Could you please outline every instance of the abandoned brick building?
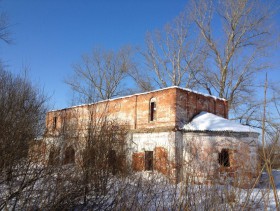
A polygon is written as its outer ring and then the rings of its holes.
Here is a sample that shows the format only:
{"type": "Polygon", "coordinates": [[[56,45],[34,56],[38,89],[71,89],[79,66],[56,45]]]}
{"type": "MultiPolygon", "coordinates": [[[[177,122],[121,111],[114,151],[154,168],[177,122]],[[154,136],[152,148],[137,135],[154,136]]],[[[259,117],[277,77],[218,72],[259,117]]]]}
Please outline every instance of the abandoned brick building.
{"type": "Polygon", "coordinates": [[[126,137],[126,141],[128,152],[126,158],[134,171],[148,171],[159,172],[176,181],[180,181],[190,176],[197,182],[209,183],[216,178],[229,178],[233,180],[244,178],[251,180],[257,174],[257,147],[258,133],[250,127],[241,125],[228,120],[228,108],[227,101],[216,97],[199,93],[191,90],[178,87],[171,87],[149,92],[136,94],[86,105],[82,105],[48,112],[46,119],[47,131],[45,137],[46,145],[56,145],[62,147],[57,151],[49,151],[49,157],[53,159],[53,154],[58,154],[62,163],[79,163],[79,148],[76,142],[81,142],[84,136],[80,136],[79,140],[63,142],[59,132],[62,128],[65,121],[70,123],[75,112],[78,120],[75,130],[81,129],[88,121],[90,108],[95,107],[98,114],[105,113],[107,118],[114,119],[128,127],[129,131],[126,137]]]}

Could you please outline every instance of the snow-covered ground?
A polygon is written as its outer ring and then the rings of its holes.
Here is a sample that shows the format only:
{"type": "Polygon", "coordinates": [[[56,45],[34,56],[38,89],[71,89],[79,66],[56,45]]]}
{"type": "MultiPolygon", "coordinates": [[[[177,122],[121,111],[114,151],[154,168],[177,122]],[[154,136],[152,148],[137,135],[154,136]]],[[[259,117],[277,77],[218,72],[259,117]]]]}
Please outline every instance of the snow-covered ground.
{"type": "MultiPolygon", "coordinates": [[[[161,191],[165,192],[164,201],[165,206],[169,211],[173,207],[180,208],[180,205],[188,203],[189,205],[188,209],[193,210],[217,210],[215,209],[224,210],[277,210],[276,207],[275,196],[269,182],[268,174],[265,171],[261,176],[260,180],[256,187],[251,189],[243,189],[231,186],[232,185],[192,185],[181,183],[176,185],[165,182],[163,177],[159,174],[155,175],[147,173],[139,173],[143,178],[152,180],[154,185],[153,188],[155,193],[161,193],[161,191]],[[181,203],[174,203],[173,197],[178,198],[181,203]]],[[[273,170],[273,175],[277,191],[277,198],[280,199],[280,170],[273,170]]],[[[150,211],[160,207],[151,206],[150,211]]]]}
{"type": "MultiPolygon", "coordinates": [[[[85,184],[80,179],[79,174],[72,178],[68,175],[73,175],[75,171],[73,171],[68,174],[59,174],[53,173],[46,178],[42,178],[36,181],[31,188],[26,188],[23,192],[18,195],[16,209],[42,209],[46,210],[70,208],[80,210],[177,210],[272,210],[276,210],[276,205],[273,191],[269,185],[267,173],[263,173],[257,186],[252,189],[242,189],[228,185],[196,185],[186,181],[178,184],[170,183],[163,175],[151,172],[141,172],[133,174],[129,176],[121,177],[110,176],[105,191],[97,193],[93,183],[87,186],[88,190],[85,197],[85,184]]],[[[4,207],[11,210],[16,198],[9,200],[9,192],[11,191],[3,182],[0,186],[0,202],[8,203],[4,207]]],[[[280,196],[280,170],[274,170],[273,174],[277,189],[278,199],[280,196]]],[[[67,172],[66,167],[62,172],[67,172]]]]}
{"type": "MultiPolygon", "coordinates": [[[[269,178],[267,173],[265,171],[261,176],[260,181],[256,188],[253,189],[253,195],[256,195],[257,197],[261,197],[262,193],[266,193],[264,198],[263,201],[263,202],[267,203],[267,206],[268,210],[277,210],[276,208],[276,204],[274,195],[273,190],[270,184],[269,183],[269,178]]],[[[280,170],[273,170],[273,176],[276,188],[277,188],[277,193],[278,201],[280,198],[280,170]]]]}

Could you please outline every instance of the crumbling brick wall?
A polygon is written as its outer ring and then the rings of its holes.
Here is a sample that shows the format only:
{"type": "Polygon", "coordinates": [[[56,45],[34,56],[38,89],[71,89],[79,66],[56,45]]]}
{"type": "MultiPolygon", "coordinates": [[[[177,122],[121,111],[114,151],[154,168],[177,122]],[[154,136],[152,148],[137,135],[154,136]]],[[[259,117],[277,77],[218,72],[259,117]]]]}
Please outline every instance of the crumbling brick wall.
{"type": "Polygon", "coordinates": [[[227,101],[222,99],[211,96],[199,94],[198,93],[180,89],[176,89],[176,124],[178,125],[187,123],[192,120],[193,117],[203,111],[209,112],[225,118],[228,118],[228,106],[227,101]]]}
{"type": "Polygon", "coordinates": [[[64,122],[74,121],[76,118],[81,130],[88,121],[90,115],[95,115],[96,119],[102,115],[118,121],[122,124],[125,124],[129,126],[131,130],[147,129],[152,128],[163,128],[178,127],[180,123],[187,123],[196,115],[202,111],[207,111],[218,115],[227,118],[228,113],[227,108],[227,102],[224,100],[175,87],[171,87],[169,88],[146,93],[142,93],[115,99],[96,103],[95,104],[83,105],[50,112],[47,115],[46,122],[47,128],[49,133],[53,133],[63,127],[64,122]],[[150,121],[151,110],[150,106],[152,98],[156,105],[154,121],[150,121]]]}
{"type": "Polygon", "coordinates": [[[198,133],[186,132],[183,139],[184,145],[184,161],[186,166],[184,174],[185,176],[191,172],[192,177],[196,178],[196,182],[209,183],[214,182],[217,180],[222,183],[230,182],[232,184],[244,187],[249,187],[258,173],[257,162],[257,148],[258,134],[254,133],[225,133],[227,134],[211,132],[213,133],[198,133]],[[224,166],[219,163],[219,155],[223,149],[229,152],[229,166],[224,166]]]}
{"type": "MultiPolygon", "coordinates": [[[[178,160],[182,158],[182,153],[178,144],[183,138],[176,139],[174,134],[179,132],[178,129],[183,124],[187,123],[196,115],[202,111],[207,111],[218,115],[227,118],[228,112],[227,103],[225,100],[201,94],[189,90],[173,87],[164,89],[158,90],[146,93],[142,93],[111,100],[104,101],[93,104],[83,105],[50,112],[47,114],[46,123],[47,128],[46,137],[58,137],[62,133],[70,137],[73,136],[79,137],[83,136],[83,130],[86,133],[89,121],[93,121],[99,119],[104,116],[108,119],[117,121],[121,125],[126,125],[132,134],[140,133],[142,137],[136,142],[135,137],[130,140],[139,145],[137,149],[134,145],[131,152],[132,168],[137,171],[141,171],[145,169],[145,148],[154,152],[153,168],[158,171],[164,174],[174,175],[178,173],[178,165],[182,169],[182,162],[178,160]],[[151,102],[153,102],[154,111],[151,110],[151,102]],[[153,112],[153,118],[151,121],[151,112],[153,112]],[[142,142],[144,147],[139,147],[142,142]],[[158,134],[164,134],[163,138],[158,134]]],[[[98,124],[98,122],[93,122],[93,124],[98,124]]]]}
{"type": "Polygon", "coordinates": [[[130,142],[131,158],[132,166],[133,170],[138,171],[152,171],[159,172],[171,179],[175,181],[176,175],[176,159],[175,142],[176,132],[170,131],[166,132],[142,133],[136,133],[132,134],[132,142],[130,142]],[[145,165],[147,160],[145,156],[147,152],[153,152],[153,158],[152,169],[147,169],[145,165]]]}
{"type": "Polygon", "coordinates": [[[46,123],[49,132],[61,129],[63,122],[68,121],[72,118],[78,118],[78,120],[81,124],[88,122],[85,120],[89,119],[90,111],[94,111],[94,115],[97,117],[105,116],[108,118],[117,120],[121,123],[125,123],[132,129],[136,129],[166,127],[175,126],[175,117],[176,113],[175,111],[176,89],[165,89],[167,90],[162,90],[145,94],[134,95],[116,99],[114,100],[105,101],[90,105],[83,105],[75,107],[54,111],[52,111],[47,114],[46,123]],[[149,121],[150,103],[150,99],[155,99],[157,107],[155,119],[154,121],[149,121]]]}

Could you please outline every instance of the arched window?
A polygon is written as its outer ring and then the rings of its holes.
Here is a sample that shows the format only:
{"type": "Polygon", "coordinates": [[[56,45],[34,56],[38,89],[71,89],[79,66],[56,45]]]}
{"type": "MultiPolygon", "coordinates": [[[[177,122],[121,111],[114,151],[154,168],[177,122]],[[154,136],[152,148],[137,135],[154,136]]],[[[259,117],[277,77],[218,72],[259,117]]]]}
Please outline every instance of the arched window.
{"type": "Polygon", "coordinates": [[[75,162],[75,151],[72,146],[70,146],[66,148],[65,153],[64,160],[64,164],[76,163],[75,162]]]}
{"type": "Polygon", "coordinates": [[[156,99],[154,98],[153,97],[150,101],[150,106],[149,119],[150,121],[154,121],[156,118],[156,99]]]}
{"type": "Polygon", "coordinates": [[[218,160],[220,165],[224,167],[230,167],[229,151],[228,149],[222,149],[220,153],[219,152],[219,156],[218,160]]]}

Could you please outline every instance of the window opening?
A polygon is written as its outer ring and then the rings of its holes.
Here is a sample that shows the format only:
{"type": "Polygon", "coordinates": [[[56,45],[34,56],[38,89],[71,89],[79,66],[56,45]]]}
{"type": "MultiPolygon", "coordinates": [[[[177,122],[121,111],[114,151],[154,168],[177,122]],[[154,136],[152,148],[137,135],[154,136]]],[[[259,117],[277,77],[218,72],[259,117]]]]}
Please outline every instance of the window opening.
{"type": "Polygon", "coordinates": [[[57,117],[53,117],[53,129],[56,129],[57,125],[57,117]]]}
{"type": "Polygon", "coordinates": [[[115,150],[109,150],[108,157],[108,164],[109,168],[111,171],[114,176],[117,172],[117,162],[118,164],[116,152],[115,150]]]}
{"type": "Polygon", "coordinates": [[[67,147],[65,151],[64,164],[76,163],[75,162],[75,151],[72,146],[68,146],[70,147],[67,147]]]}
{"type": "Polygon", "coordinates": [[[152,171],[153,169],[153,151],[145,151],[145,170],[148,171],[152,171]]]}
{"type": "Polygon", "coordinates": [[[51,165],[58,165],[59,163],[59,161],[60,149],[55,147],[52,147],[50,150],[48,164],[51,165]]]}
{"type": "Polygon", "coordinates": [[[229,152],[229,150],[227,149],[222,149],[222,150],[219,154],[219,164],[222,166],[226,167],[230,167],[229,152]]]}
{"type": "Polygon", "coordinates": [[[151,102],[150,105],[150,121],[154,121],[155,120],[156,112],[156,102],[151,102]]]}

